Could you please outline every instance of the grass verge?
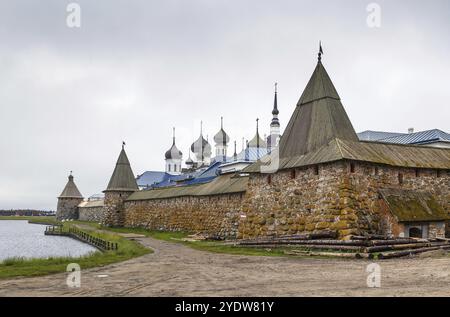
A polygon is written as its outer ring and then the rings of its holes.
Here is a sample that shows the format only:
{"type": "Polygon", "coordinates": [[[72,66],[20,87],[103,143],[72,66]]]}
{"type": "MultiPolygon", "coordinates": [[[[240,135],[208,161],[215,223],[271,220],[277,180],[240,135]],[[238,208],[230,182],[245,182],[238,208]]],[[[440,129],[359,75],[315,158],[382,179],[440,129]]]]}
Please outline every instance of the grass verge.
{"type": "MultiPolygon", "coordinates": [[[[66,268],[69,263],[76,263],[80,265],[81,269],[104,266],[109,264],[123,261],[153,252],[153,251],[143,246],[139,243],[122,237],[116,234],[111,233],[97,232],[93,226],[89,233],[95,236],[109,241],[118,243],[118,250],[102,252],[99,251],[85,256],[76,258],[64,257],[57,257],[45,259],[35,259],[13,258],[7,259],[0,263],[0,279],[15,277],[27,277],[51,274],[65,272],[66,268]]],[[[65,223],[64,226],[71,226],[71,223],[65,223]]]]}

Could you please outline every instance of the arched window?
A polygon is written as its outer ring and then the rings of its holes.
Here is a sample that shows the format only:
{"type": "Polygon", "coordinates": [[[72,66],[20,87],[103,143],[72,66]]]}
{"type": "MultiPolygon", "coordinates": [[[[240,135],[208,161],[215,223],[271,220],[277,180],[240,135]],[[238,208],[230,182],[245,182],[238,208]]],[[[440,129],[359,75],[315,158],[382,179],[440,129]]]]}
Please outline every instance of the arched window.
{"type": "Polygon", "coordinates": [[[177,172],[177,166],[178,165],[174,164],[174,172],[177,172]]]}
{"type": "Polygon", "coordinates": [[[171,172],[171,166],[172,165],[168,164],[168,172],[171,172]]]}

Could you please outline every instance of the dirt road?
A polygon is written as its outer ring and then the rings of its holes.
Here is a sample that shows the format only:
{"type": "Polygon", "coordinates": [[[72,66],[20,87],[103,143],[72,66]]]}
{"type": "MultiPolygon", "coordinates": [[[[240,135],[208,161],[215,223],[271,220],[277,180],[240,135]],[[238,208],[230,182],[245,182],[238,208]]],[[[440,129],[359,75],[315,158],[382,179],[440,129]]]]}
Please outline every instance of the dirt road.
{"type": "Polygon", "coordinates": [[[0,296],[350,296],[450,296],[450,257],[423,258],[380,261],[382,271],[381,288],[368,288],[366,284],[367,274],[364,269],[371,262],[363,260],[353,260],[242,256],[218,254],[194,250],[179,244],[161,241],[150,238],[139,238],[141,243],[154,249],[155,253],[138,258],[100,268],[89,269],[82,272],[80,288],[72,289],[66,286],[66,273],[34,278],[4,280],[0,280],[0,296]]]}

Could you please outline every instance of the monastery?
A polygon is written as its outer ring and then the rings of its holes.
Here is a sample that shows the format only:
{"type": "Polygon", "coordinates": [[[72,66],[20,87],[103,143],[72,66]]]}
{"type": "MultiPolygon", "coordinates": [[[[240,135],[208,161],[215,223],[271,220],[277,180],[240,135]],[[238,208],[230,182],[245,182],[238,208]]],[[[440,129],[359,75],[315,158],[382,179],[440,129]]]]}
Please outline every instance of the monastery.
{"type": "Polygon", "coordinates": [[[233,156],[228,156],[229,137],[221,123],[220,131],[214,136],[215,154],[213,158],[211,146],[201,133],[190,149],[194,155],[194,160],[190,154],[182,168],[182,152],[177,148],[174,134],[171,148],[165,153],[166,172],[145,172],[136,178],[123,146],[103,197],[84,201],[71,174],[65,188],[58,198],[57,219],[78,219],[100,222],[108,226],[142,227],[153,230],[184,231],[199,233],[222,239],[233,239],[315,232],[326,230],[335,231],[343,240],[353,235],[378,234],[396,237],[445,237],[450,208],[450,136],[441,130],[430,130],[418,135],[411,130],[409,134],[366,131],[358,135],[355,131],[338,94],[322,63],[320,51],[316,67],[299,100],[284,131],[281,136],[276,90],[269,138],[260,138],[258,127],[254,138],[248,142],[240,154],[236,153],[236,141],[233,156]]]}

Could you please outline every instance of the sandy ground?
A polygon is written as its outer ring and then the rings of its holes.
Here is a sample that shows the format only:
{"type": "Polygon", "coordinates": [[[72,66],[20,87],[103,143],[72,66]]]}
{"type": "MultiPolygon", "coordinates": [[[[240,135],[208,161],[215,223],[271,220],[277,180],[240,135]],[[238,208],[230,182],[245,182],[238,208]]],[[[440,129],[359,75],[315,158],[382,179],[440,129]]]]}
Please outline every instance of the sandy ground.
{"type": "Polygon", "coordinates": [[[117,264],[82,271],[81,288],[69,288],[66,284],[67,273],[58,274],[35,278],[0,280],[0,296],[450,296],[450,257],[446,256],[379,261],[381,271],[381,288],[368,288],[366,282],[367,277],[366,266],[372,262],[364,260],[354,260],[242,256],[218,254],[194,250],[179,244],[161,241],[150,238],[138,238],[141,243],[154,249],[155,253],[117,264]]]}

